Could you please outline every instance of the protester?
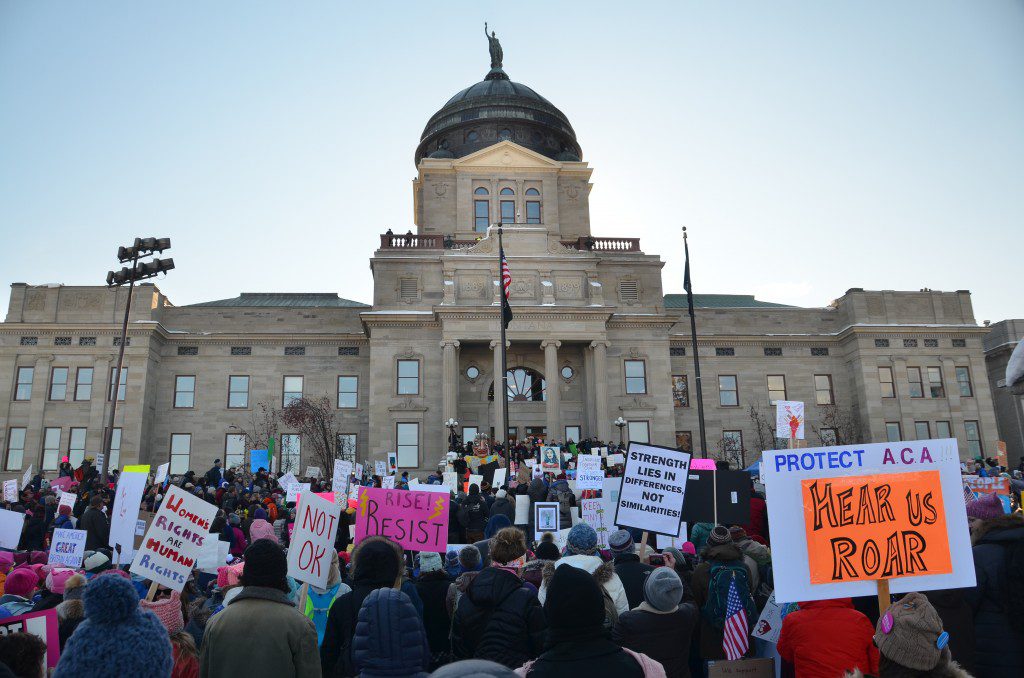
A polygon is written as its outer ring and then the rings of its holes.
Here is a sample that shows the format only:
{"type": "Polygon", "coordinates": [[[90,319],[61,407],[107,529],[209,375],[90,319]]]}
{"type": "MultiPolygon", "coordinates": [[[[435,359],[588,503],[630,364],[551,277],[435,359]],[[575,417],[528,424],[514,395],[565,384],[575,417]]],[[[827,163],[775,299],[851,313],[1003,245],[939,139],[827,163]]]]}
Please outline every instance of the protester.
{"type": "Polygon", "coordinates": [[[942,620],[943,627],[949,634],[949,648],[953,659],[968,673],[974,675],[976,671],[974,664],[974,654],[976,639],[974,624],[974,613],[966,594],[970,589],[950,589],[946,590],[933,590],[923,592],[942,620]]]}
{"type": "Polygon", "coordinates": [[[662,665],[667,676],[689,678],[690,674],[688,666],[690,643],[681,641],[692,636],[698,621],[698,612],[694,602],[683,602],[684,584],[671,566],[655,568],[646,578],[643,587],[643,601],[636,607],[620,616],[612,632],[611,639],[622,647],[648,656],[662,665]]]}
{"type": "Polygon", "coordinates": [[[415,583],[418,594],[423,603],[423,623],[426,633],[431,655],[430,668],[436,668],[447,662],[450,657],[450,618],[446,608],[447,592],[454,581],[444,569],[440,554],[429,552],[422,552],[419,557],[419,575],[415,583]]]}
{"type": "Polygon", "coordinates": [[[554,570],[563,566],[575,567],[590,573],[602,587],[610,602],[607,623],[609,629],[614,625],[615,617],[629,610],[628,600],[621,581],[615,572],[613,563],[606,563],[596,556],[597,550],[597,535],[595,530],[585,523],[577,523],[567,535],[566,555],[556,561],[550,569],[545,569],[544,582],[539,592],[539,601],[545,603],[548,583],[554,570]]]}
{"type": "Polygon", "coordinates": [[[968,509],[969,514],[980,520],[972,527],[973,555],[977,586],[966,591],[967,599],[973,611],[976,642],[973,663],[978,677],[1024,675],[1024,543],[1024,517],[1020,513],[1003,515],[1001,506],[996,513],[994,504],[1000,504],[996,495],[985,495],[994,498],[995,502],[982,503],[977,499],[968,509]]]}
{"type": "Polygon", "coordinates": [[[0,598],[0,608],[13,616],[24,614],[32,610],[33,605],[32,598],[38,582],[38,577],[29,566],[20,566],[8,573],[4,587],[4,593],[0,598]]]}
{"type": "Polygon", "coordinates": [[[140,607],[151,612],[156,616],[167,631],[172,645],[172,655],[173,661],[172,678],[195,678],[199,676],[199,664],[197,648],[194,639],[183,630],[185,625],[180,594],[176,591],[171,591],[168,595],[159,597],[155,600],[151,601],[144,599],[140,600],[140,607]]]}
{"type": "Polygon", "coordinates": [[[872,641],[875,630],[868,618],[855,609],[850,598],[837,599],[800,602],[799,609],[785,615],[777,647],[784,666],[790,666],[800,678],[833,678],[848,670],[858,669],[869,675],[878,675],[878,651],[872,641]]]}
{"type": "Polygon", "coordinates": [[[474,579],[482,568],[482,561],[480,553],[475,545],[467,545],[458,552],[457,556],[460,572],[450,586],[446,598],[446,607],[449,617],[453,615],[459,599],[466,591],[474,579]]]}
{"type": "Polygon", "coordinates": [[[89,506],[79,519],[78,528],[86,532],[85,550],[96,550],[102,547],[107,547],[109,534],[109,523],[106,515],[101,509],[104,503],[103,497],[99,494],[94,494],[89,502],[89,506]]]}
{"type": "Polygon", "coordinates": [[[505,515],[498,514],[490,517],[487,521],[484,531],[484,539],[476,542],[474,544],[480,552],[484,568],[490,564],[489,545],[491,538],[500,530],[513,524],[505,515]]]}
{"type": "Polygon", "coordinates": [[[515,518],[515,513],[516,509],[514,496],[510,496],[505,489],[499,489],[496,493],[494,501],[489,510],[489,516],[492,518],[497,515],[502,515],[506,517],[511,525],[515,518]]]}
{"type": "Polygon", "coordinates": [[[66,580],[64,586],[63,601],[56,606],[60,646],[62,652],[68,639],[79,625],[85,619],[85,612],[83,598],[87,582],[85,577],[81,574],[75,574],[66,580]]]}
{"type": "Polygon", "coordinates": [[[748,625],[753,624],[757,617],[751,594],[752,590],[750,574],[742,553],[732,541],[730,533],[724,526],[717,525],[710,532],[702,555],[704,560],[696,568],[691,579],[696,604],[701,611],[700,636],[700,657],[705,661],[725,659],[722,641],[730,582],[735,582],[738,595],[746,608],[748,625]]]}
{"type": "MultiPolygon", "coordinates": [[[[880,653],[879,666],[879,678],[910,676],[921,678],[971,678],[952,659],[948,645],[948,634],[944,632],[940,618],[925,596],[919,593],[910,593],[889,607],[885,614],[880,617],[874,639],[880,653]]],[[[995,674],[983,673],[979,676],[1007,676],[1020,674],[1003,673],[995,674]]],[[[862,675],[858,670],[851,675],[862,675]]]]}
{"type": "Polygon", "coordinates": [[[485,660],[471,659],[448,664],[430,674],[432,678],[515,678],[517,674],[513,671],[497,663],[485,660]]]}
{"type": "Polygon", "coordinates": [[[45,588],[42,593],[35,602],[31,610],[33,612],[54,608],[64,600],[63,596],[67,580],[75,574],[74,570],[60,567],[50,568],[46,566],[49,570],[44,577],[45,588]]]}
{"type": "Polygon", "coordinates": [[[485,536],[484,531],[487,521],[488,509],[485,501],[480,495],[479,487],[475,484],[470,484],[467,498],[461,504],[458,514],[459,522],[465,529],[466,541],[473,543],[483,540],[485,536]]]}
{"type": "Polygon", "coordinates": [[[635,543],[632,536],[628,531],[619,529],[613,532],[608,536],[608,545],[613,557],[615,573],[622,583],[627,598],[629,610],[634,609],[644,601],[644,585],[648,576],[655,568],[646,563],[641,562],[639,556],[635,552],[635,543]]]}
{"type": "Polygon", "coordinates": [[[0,635],[0,663],[10,670],[10,675],[20,678],[46,678],[46,673],[44,660],[47,650],[46,644],[38,635],[25,631],[0,635]]]}
{"type": "Polygon", "coordinates": [[[326,588],[320,588],[308,583],[302,583],[297,592],[295,598],[296,607],[300,612],[313,621],[317,631],[318,647],[322,645],[327,623],[329,611],[339,597],[351,591],[351,587],[343,583],[338,552],[332,550],[326,588]]]}
{"type": "Polygon", "coordinates": [[[361,678],[381,678],[387,676],[401,676],[411,678],[427,678],[430,660],[430,651],[422,623],[407,595],[400,591],[389,588],[382,588],[371,591],[360,608],[352,645],[353,663],[361,678]]]}

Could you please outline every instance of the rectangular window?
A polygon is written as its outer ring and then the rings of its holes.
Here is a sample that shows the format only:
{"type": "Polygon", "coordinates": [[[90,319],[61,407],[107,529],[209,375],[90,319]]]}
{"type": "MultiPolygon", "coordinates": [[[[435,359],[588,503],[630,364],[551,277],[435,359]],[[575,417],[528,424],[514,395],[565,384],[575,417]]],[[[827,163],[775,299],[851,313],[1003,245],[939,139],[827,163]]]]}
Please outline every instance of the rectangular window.
{"type": "Polygon", "coordinates": [[[682,357],[686,356],[686,348],[681,346],[671,346],[670,349],[670,357],[682,357]]]}
{"type": "Polygon", "coordinates": [[[908,367],[907,370],[909,385],[909,396],[912,398],[923,398],[924,394],[921,371],[920,367],[908,367]]]}
{"type": "Polygon", "coordinates": [[[717,347],[715,350],[716,357],[730,357],[735,356],[735,347],[717,347]]]}
{"type": "Polygon", "coordinates": [[[357,442],[357,434],[353,433],[342,433],[338,435],[337,449],[336,453],[338,458],[355,460],[356,456],[357,442]]]}
{"type": "Polygon", "coordinates": [[[16,387],[14,400],[19,401],[27,401],[31,399],[32,391],[32,384],[34,377],[34,367],[18,367],[17,372],[16,387]]]}
{"type": "Polygon", "coordinates": [[[692,453],[692,431],[676,431],[675,437],[676,441],[676,445],[679,450],[692,453]]]}
{"type": "Polygon", "coordinates": [[[89,337],[83,336],[79,338],[79,346],[97,346],[96,337],[89,337]]]}
{"type": "Polygon", "coordinates": [[[774,404],[780,400],[787,401],[786,394],[785,375],[767,375],[767,384],[769,403],[774,404]]]}
{"type": "Polygon", "coordinates": [[[743,457],[743,444],[742,431],[736,430],[723,430],[722,446],[722,450],[726,455],[727,459],[732,458],[738,461],[743,457]]]}
{"type": "Polygon", "coordinates": [[[232,346],[230,349],[230,355],[235,356],[247,356],[251,355],[252,349],[250,346],[232,346]]]}
{"type": "Polygon", "coordinates": [[[883,339],[876,338],[874,341],[874,346],[877,348],[890,348],[890,343],[889,339],[883,339]]]}
{"type": "Polygon", "coordinates": [[[895,391],[893,379],[892,367],[879,367],[878,370],[881,394],[881,398],[895,398],[895,391]]]}
{"type": "Polygon", "coordinates": [[[187,375],[180,375],[175,377],[174,408],[193,408],[195,403],[195,376],[187,375]]]}
{"type": "Polygon", "coordinates": [[[903,348],[918,348],[918,343],[917,339],[903,339],[903,348]]]}
{"type": "Polygon", "coordinates": [[[541,203],[538,201],[526,201],[527,223],[530,224],[541,224],[541,203]]]}
{"type": "Polygon", "coordinates": [[[303,382],[304,380],[302,376],[285,376],[283,379],[283,396],[282,401],[284,408],[303,397],[303,382]]]}
{"type": "Polygon", "coordinates": [[[52,428],[44,428],[43,445],[43,455],[41,468],[48,471],[57,470],[59,465],[61,427],[52,428]]]}
{"type": "Polygon", "coordinates": [[[928,421],[915,421],[915,436],[917,440],[926,440],[930,439],[930,427],[928,421]]]}
{"type": "Polygon", "coordinates": [[[819,374],[814,376],[815,394],[816,404],[820,406],[825,405],[830,405],[834,404],[834,395],[831,375],[823,375],[819,374]]]}
{"type": "Polygon", "coordinates": [[[87,432],[87,428],[71,428],[69,439],[69,461],[74,469],[80,466],[85,457],[85,453],[87,432]]]}
{"type": "Polygon", "coordinates": [[[243,409],[248,408],[249,388],[249,376],[243,375],[234,375],[229,377],[229,385],[228,408],[235,409],[243,409]]]}
{"type": "Polygon", "coordinates": [[[959,391],[961,397],[973,397],[973,391],[970,376],[970,372],[968,367],[956,367],[955,372],[958,385],[959,391]]]}
{"type": "Polygon", "coordinates": [[[475,231],[480,232],[486,232],[490,222],[489,213],[489,201],[485,200],[474,200],[475,220],[475,231]]]}
{"type": "Polygon", "coordinates": [[[941,367],[928,367],[927,370],[929,385],[930,398],[945,398],[945,393],[941,367]]]}
{"type": "Polygon", "coordinates": [[[642,443],[649,443],[649,422],[645,420],[632,420],[627,422],[627,437],[628,441],[642,443]]]}
{"type": "Polygon", "coordinates": [[[396,439],[397,463],[400,468],[416,468],[419,464],[419,423],[415,422],[400,422],[396,424],[396,439]]]}
{"type": "Polygon", "coordinates": [[[358,407],[358,376],[338,376],[338,389],[337,404],[338,408],[354,408],[358,407]]]}
{"type": "Polygon", "coordinates": [[[119,460],[121,448],[122,433],[122,429],[118,427],[113,429],[111,440],[111,444],[110,459],[106,462],[105,466],[110,469],[115,469],[119,468],[119,460]]]}
{"type": "Polygon", "coordinates": [[[959,348],[966,348],[966,339],[951,339],[952,347],[959,348]]]}
{"type": "Polygon", "coordinates": [[[890,442],[899,442],[902,438],[901,428],[899,422],[886,422],[886,428],[887,440],[890,442]]]}
{"type": "Polygon", "coordinates": [[[189,470],[190,462],[191,442],[192,434],[171,434],[170,445],[170,467],[169,472],[172,474],[184,474],[189,470]]]}
{"type": "Polygon", "coordinates": [[[579,443],[581,435],[581,426],[565,426],[565,433],[564,442],[567,443],[570,441],[579,443]]]}
{"type": "MultiPolygon", "coordinates": [[[[125,399],[126,386],[128,375],[128,367],[123,367],[118,381],[116,395],[118,401],[124,401],[125,399]]],[[[108,393],[108,401],[114,396],[115,379],[115,368],[111,368],[108,393]]]]}
{"type": "Polygon", "coordinates": [[[688,379],[686,375],[672,375],[672,390],[674,407],[689,407],[688,392],[688,379]]]}
{"type": "Polygon", "coordinates": [[[833,446],[837,444],[838,438],[836,429],[832,428],[821,428],[819,431],[819,437],[823,446],[833,446]]]}
{"type": "Polygon", "coordinates": [[[415,395],[419,394],[419,372],[420,364],[418,360],[397,360],[397,393],[400,395],[415,395]]]}
{"type": "Polygon", "coordinates": [[[810,352],[812,356],[820,357],[829,356],[829,347],[811,347],[810,352]]]}
{"type": "Polygon", "coordinates": [[[68,378],[69,371],[67,367],[53,367],[51,373],[48,398],[52,401],[63,401],[66,399],[68,378]]]}
{"type": "Polygon", "coordinates": [[[306,356],[306,346],[286,346],[284,349],[284,356],[306,356]]]}
{"type": "Polygon", "coordinates": [[[763,352],[765,357],[780,357],[783,355],[783,351],[781,347],[764,347],[763,352]]]}
{"type": "Polygon", "coordinates": [[[976,457],[983,456],[983,449],[979,425],[977,421],[971,421],[965,421],[965,429],[968,448],[972,457],[976,457]]]}
{"type": "Polygon", "coordinates": [[[726,407],[736,407],[739,405],[738,398],[738,388],[737,377],[734,375],[720,375],[718,379],[719,383],[720,405],[726,407]]]}
{"type": "Polygon", "coordinates": [[[232,468],[236,466],[244,464],[245,452],[245,434],[227,434],[225,441],[224,458],[225,468],[232,468]]]}
{"type": "Polygon", "coordinates": [[[949,421],[936,421],[936,436],[940,439],[944,439],[953,438],[949,421]]]}
{"type": "Polygon", "coordinates": [[[514,201],[501,200],[500,203],[500,209],[501,223],[506,223],[511,224],[515,223],[515,205],[514,201]]]}
{"type": "Polygon", "coordinates": [[[284,472],[291,472],[299,474],[301,466],[301,436],[298,434],[281,434],[280,470],[284,472]]]}
{"type": "Polygon", "coordinates": [[[6,471],[16,471],[21,470],[23,462],[26,431],[25,427],[9,428],[8,436],[6,471]]]}
{"type": "Polygon", "coordinates": [[[927,348],[938,348],[938,340],[933,338],[934,339],[924,339],[924,346],[927,348]]]}
{"type": "Polygon", "coordinates": [[[94,370],[90,367],[82,367],[77,369],[74,401],[87,401],[91,399],[91,392],[93,381],[94,370]]]}
{"type": "Polygon", "coordinates": [[[642,394],[647,392],[645,368],[645,361],[641,360],[628,360],[624,361],[625,381],[626,394],[642,394]]]}

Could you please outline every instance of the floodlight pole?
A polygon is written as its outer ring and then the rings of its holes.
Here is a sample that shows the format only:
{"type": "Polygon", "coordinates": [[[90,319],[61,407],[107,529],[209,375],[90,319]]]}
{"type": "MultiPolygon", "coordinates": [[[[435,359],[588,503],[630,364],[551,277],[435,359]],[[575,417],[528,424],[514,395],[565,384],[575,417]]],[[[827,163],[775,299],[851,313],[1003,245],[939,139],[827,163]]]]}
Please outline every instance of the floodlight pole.
{"type": "Polygon", "coordinates": [[[109,473],[111,458],[112,437],[121,378],[125,349],[127,341],[127,331],[136,275],[135,275],[140,253],[136,250],[132,263],[128,294],[122,326],[121,337],[116,367],[110,393],[111,404],[109,412],[103,447],[104,453],[104,462],[103,479],[104,485],[109,485],[109,473]]]}

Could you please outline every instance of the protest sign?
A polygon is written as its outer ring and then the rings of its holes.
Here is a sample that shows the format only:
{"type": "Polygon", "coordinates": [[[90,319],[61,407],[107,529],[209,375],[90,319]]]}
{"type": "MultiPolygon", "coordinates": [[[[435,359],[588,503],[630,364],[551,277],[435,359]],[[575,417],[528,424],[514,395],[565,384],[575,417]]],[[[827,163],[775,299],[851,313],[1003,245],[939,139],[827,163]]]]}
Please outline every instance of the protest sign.
{"type": "Polygon", "coordinates": [[[705,522],[726,525],[745,525],[750,523],[750,493],[751,475],[744,471],[724,471],[704,470],[696,471],[691,467],[687,480],[686,499],[683,510],[683,520],[690,523],[705,522]]]}
{"type": "Polygon", "coordinates": [[[996,442],[997,452],[996,456],[998,465],[1002,466],[1004,468],[1008,466],[1007,451],[1006,441],[998,440],[996,442]]]}
{"type": "Polygon", "coordinates": [[[464,487],[464,491],[468,494],[470,486],[475,484],[479,489],[483,480],[483,476],[479,474],[470,474],[469,478],[464,487]]]}
{"type": "Polygon", "coordinates": [[[458,474],[455,472],[444,472],[442,475],[442,482],[444,486],[448,487],[451,492],[458,493],[458,474]]]}
{"type": "Polygon", "coordinates": [[[115,550],[114,559],[117,564],[122,564],[131,560],[134,552],[135,537],[134,532],[140,509],[140,505],[144,489],[148,479],[148,469],[146,473],[136,472],[123,472],[119,477],[110,518],[110,525],[108,543],[115,550]],[[116,545],[121,545],[121,551],[119,557],[116,551],[116,545]]]}
{"type": "Polygon", "coordinates": [[[376,460],[374,463],[375,475],[383,477],[383,476],[387,475],[387,462],[382,460],[376,460]]]}
{"type": "Polygon", "coordinates": [[[286,503],[297,503],[299,500],[298,494],[310,492],[311,487],[311,483],[302,483],[294,482],[286,488],[286,503]]]}
{"type": "Polygon", "coordinates": [[[18,500],[18,493],[19,493],[17,480],[11,479],[3,482],[4,502],[16,503],[18,500]]]}
{"type": "Polygon", "coordinates": [[[716,470],[717,468],[716,460],[711,458],[693,458],[691,460],[690,471],[699,470],[716,470]]]}
{"type": "Polygon", "coordinates": [[[250,471],[253,473],[257,473],[260,468],[269,470],[270,466],[269,459],[269,453],[267,449],[250,450],[250,471]]]}
{"type": "Polygon", "coordinates": [[[493,488],[500,488],[504,486],[507,475],[507,468],[499,468],[494,470],[494,474],[492,478],[491,484],[493,488]]]}
{"type": "Polygon", "coordinates": [[[219,550],[218,545],[221,543],[217,535],[210,535],[215,538],[204,539],[196,558],[195,568],[199,570],[216,572],[217,567],[224,565],[224,561],[219,559],[219,550]]]}
{"type": "Polygon", "coordinates": [[[538,464],[534,464],[532,467],[531,475],[532,474],[532,479],[543,478],[544,471],[542,465],[538,464]]]}
{"type": "Polygon", "coordinates": [[[603,458],[608,456],[608,447],[597,447],[597,448],[593,448],[592,453],[598,455],[603,458]]]}
{"type": "Polygon", "coordinates": [[[210,533],[210,526],[217,513],[217,507],[202,500],[182,489],[172,485],[168,487],[162,503],[147,531],[131,565],[132,573],[180,592],[183,588],[206,540],[218,541],[218,535],[210,533]]]}
{"type": "Polygon", "coordinates": [[[79,568],[83,560],[87,533],[83,530],[58,528],[53,530],[53,536],[49,553],[48,564],[53,565],[60,565],[73,568],[79,568]]]}
{"type": "Polygon", "coordinates": [[[105,455],[102,453],[98,453],[96,457],[94,465],[98,473],[102,475],[105,461],[105,455]]]}
{"type": "Polygon", "coordinates": [[[25,514],[0,508],[0,548],[13,550],[17,549],[20,539],[25,520],[25,514]]]}
{"type": "Polygon", "coordinates": [[[579,490],[598,490],[602,489],[604,477],[604,472],[601,468],[601,464],[602,458],[597,455],[579,455],[577,458],[577,470],[576,485],[579,490]]]}
{"type": "Polygon", "coordinates": [[[681,550],[683,543],[687,541],[688,529],[687,522],[684,521],[680,526],[679,532],[676,536],[662,535],[660,534],[656,535],[656,548],[660,550],[663,549],[673,547],[681,550]]]}
{"type": "Polygon", "coordinates": [[[33,474],[34,465],[30,464],[29,468],[25,472],[23,475],[21,484],[20,489],[23,490],[30,484],[33,474]]]}
{"type": "Polygon", "coordinates": [[[354,474],[356,478],[357,482],[361,482],[363,478],[364,470],[364,466],[360,463],[355,463],[355,469],[354,474]]]}
{"type": "Polygon", "coordinates": [[[776,404],[776,438],[804,440],[804,403],[800,401],[790,401],[778,400],[776,404]]]}
{"type": "Polygon", "coordinates": [[[624,455],[620,453],[615,454],[609,454],[607,457],[607,462],[608,466],[620,465],[624,464],[624,455]]]}
{"type": "Polygon", "coordinates": [[[535,542],[540,540],[544,532],[548,532],[557,533],[560,528],[560,515],[558,502],[537,502],[533,504],[535,532],[534,537],[535,542]]]}
{"type": "Polygon", "coordinates": [[[976,499],[986,494],[994,494],[998,496],[1001,502],[1004,513],[1010,513],[1012,509],[1010,499],[1010,483],[1008,479],[1000,477],[981,477],[968,475],[963,477],[963,481],[968,487],[973,495],[976,499]]]}
{"type": "Polygon", "coordinates": [[[69,492],[61,492],[59,501],[58,510],[60,506],[68,506],[73,508],[77,500],[77,495],[73,493],[69,492]]]}
{"type": "Polygon", "coordinates": [[[290,471],[279,478],[277,481],[281,488],[286,490],[289,486],[298,482],[297,478],[290,471]]]}
{"type": "Polygon", "coordinates": [[[611,531],[610,515],[605,510],[603,503],[601,499],[585,499],[580,501],[581,507],[581,513],[582,521],[587,523],[597,532],[598,544],[600,548],[608,548],[608,537],[611,531]]]}
{"type": "Polygon", "coordinates": [[[166,463],[159,465],[154,479],[154,484],[161,484],[167,477],[169,469],[170,463],[166,461],[166,463]]]}
{"type": "Polygon", "coordinates": [[[146,464],[140,464],[138,465],[125,465],[122,472],[125,473],[140,473],[148,475],[150,471],[150,465],[146,464]]]}
{"type": "Polygon", "coordinates": [[[352,483],[349,488],[348,497],[348,503],[353,504],[357,501],[360,488],[360,485],[357,483],[352,483]]]}
{"type": "Polygon", "coordinates": [[[417,482],[410,482],[409,489],[413,491],[420,491],[431,492],[441,494],[449,494],[449,489],[443,485],[426,484],[417,482]]]}
{"type": "Polygon", "coordinates": [[[319,478],[321,470],[319,467],[307,465],[305,476],[311,478],[319,478]]]}
{"type": "Polygon", "coordinates": [[[67,491],[75,481],[73,477],[69,476],[63,476],[52,480],[50,482],[51,489],[54,489],[63,491],[67,491]]]}
{"type": "Polygon", "coordinates": [[[444,552],[447,544],[450,496],[437,493],[382,489],[365,487],[360,490],[356,515],[355,543],[359,543],[368,536],[378,535],[387,537],[408,550],[421,551],[444,552]]]}
{"type": "Polygon", "coordinates": [[[544,472],[553,472],[557,473],[560,469],[559,452],[559,448],[552,446],[543,446],[540,450],[540,461],[544,472]]]}
{"type": "Polygon", "coordinates": [[[135,534],[137,536],[144,536],[146,530],[148,526],[145,520],[140,519],[136,521],[135,534]]]}
{"type": "Polygon", "coordinates": [[[392,475],[388,475],[382,477],[381,487],[385,489],[394,489],[395,487],[396,476],[392,475]]]}
{"type": "Polygon", "coordinates": [[[737,660],[716,660],[708,662],[708,678],[776,678],[775,665],[773,658],[744,658],[737,660]]]}
{"type": "Polygon", "coordinates": [[[353,463],[347,460],[335,459],[332,478],[332,489],[336,492],[347,492],[348,485],[350,476],[353,470],[353,463]]]}
{"type": "Polygon", "coordinates": [[[527,525],[529,521],[530,499],[528,495],[517,495],[515,498],[515,512],[513,524],[516,525],[527,525]]]}
{"type": "Polygon", "coordinates": [[[397,472],[397,452],[388,452],[387,457],[388,473],[393,474],[397,472]]]}
{"type": "Polygon", "coordinates": [[[771,643],[777,643],[782,627],[782,623],[785,615],[797,609],[797,603],[779,604],[776,600],[773,592],[755,624],[751,635],[771,643]]]}
{"type": "Polygon", "coordinates": [[[626,461],[615,518],[615,525],[623,527],[632,527],[652,533],[676,536],[680,528],[691,454],[677,450],[645,444],[630,442],[626,455],[626,461]]]}
{"type": "Polygon", "coordinates": [[[774,561],[775,596],[780,603],[874,595],[885,577],[892,593],[971,587],[976,583],[955,439],[945,439],[768,451],[764,452],[760,469],[771,500],[768,505],[773,551],[788,556],[774,561]],[[834,547],[818,536],[827,532],[837,539],[834,547]],[[851,477],[856,478],[844,486],[828,483],[851,477]],[[816,516],[821,522],[821,529],[814,530],[816,516]],[[916,474],[905,481],[898,476],[916,474]]]}
{"type": "Polygon", "coordinates": [[[58,631],[59,625],[56,608],[41,611],[28,613],[21,615],[7,617],[0,620],[0,636],[6,636],[18,632],[30,633],[40,638],[46,645],[46,666],[51,669],[57,665],[61,651],[58,631]]]}
{"type": "Polygon", "coordinates": [[[326,588],[329,576],[336,534],[338,529],[342,507],[307,491],[303,494],[296,513],[295,526],[288,551],[288,574],[295,579],[320,588],[326,588]]]}

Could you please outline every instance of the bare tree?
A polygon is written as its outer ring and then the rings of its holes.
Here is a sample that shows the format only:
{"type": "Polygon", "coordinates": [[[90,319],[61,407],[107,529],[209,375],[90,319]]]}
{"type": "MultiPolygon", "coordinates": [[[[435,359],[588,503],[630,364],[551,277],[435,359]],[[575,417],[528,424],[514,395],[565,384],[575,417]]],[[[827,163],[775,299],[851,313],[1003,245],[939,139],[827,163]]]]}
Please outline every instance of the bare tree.
{"type": "Polygon", "coordinates": [[[330,397],[323,396],[319,398],[310,398],[304,397],[293,400],[281,411],[281,420],[286,426],[299,432],[304,445],[311,453],[310,458],[320,467],[322,476],[330,477],[333,470],[334,460],[339,457],[339,436],[341,432],[337,419],[337,411],[330,397]]]}
{"type": "MultiPolygon", "coordinates": [[[[267,449],[269,440],[276,435],[279,425],[281,411],[264,401],[259,401],[250,414],[250,420],[246,426],[234,426],[244,438],[244,451],[247,456],[252,449],[267,449]]],[[[248,470],[247,464],[242,465],[248,470]]]]}
{"type": "Polygon", "coordinates": [[[822,445],[848,445],[862,442],[860,420],[855,407],[844,409],[835,404],[819,406],[822,416],[819,423],[812,424],[812,428],[819,439],[822,445]]]}
{"type": "Polygon", "coordinates": [[[742,442],[742,439],[738,440],[732,437],[723,436],[717,443],[718,452],[717,459],[728,462],[733,469],[742,469],[746,467],[745,458],[745,447],[742,442]]]}
{"type": "Polygon", "coordinates": [[[769,414],[757,408],[752,404],[749,409],[749,415],[754,427],[754,431],[757,443],[757,449],[761,452],[780,448],[780,444],[775,434],[776,434],[774,413],[769,414]]]}

